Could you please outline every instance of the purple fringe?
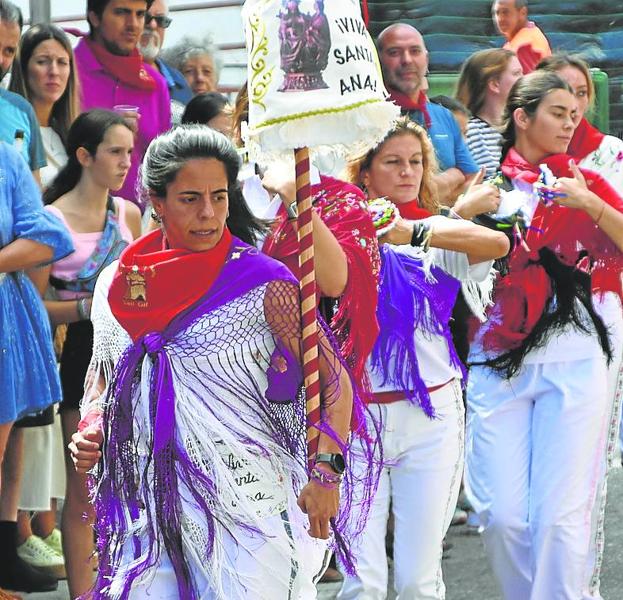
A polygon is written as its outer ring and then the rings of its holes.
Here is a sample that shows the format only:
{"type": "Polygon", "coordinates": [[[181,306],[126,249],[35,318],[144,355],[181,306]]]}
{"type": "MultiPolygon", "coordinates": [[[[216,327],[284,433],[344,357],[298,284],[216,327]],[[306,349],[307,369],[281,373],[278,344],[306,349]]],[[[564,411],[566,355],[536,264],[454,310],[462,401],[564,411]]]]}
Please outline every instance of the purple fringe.
{"type": "MultiPolygon", "coordinates": [[[[208,295],[187,311],[177,316],[162,333],[148,334],[127,348],[118,363],[108,392],[104,417],[106,432],[95,505],[100,565],[92,596],[94,600],[109,599],[107,588],[127,561],[124,555],[128,541],[132,544],[134,562],[143,554],[142,538],[148,546],[144,558],[128,570],[119,596],[123,600],[127,599],[135,580],[156,565],[161,553],[161,539],[175,571],[180,598],[196,600],[200,595],[184,553],[182,542],[180,486],[189,491],[196,506],[203,514],[209,531],[206,561],[213,552],[217,526],[227,527],[215,513],[219,492],[214,482],[193,461],[182,444],[176,439],[175,400],[171,367],[167,353],[167,344],[181,343],[175,337],[203,315],[269,281],[279,279],[297,283],[287,269],[234,238],[230,251],[244,250],[238,260],[228,260],[208,295]],[[134,400],[140,392],[141,365],[146,354],[153,360],[149,392],[151,437],[146,463],[140,476],[134,432],[134,400]],[[139,518],[142,509],[145,514],[145,527],[139,534],[128,540],[130,528],[139,518]]],[[[378,429],[370,435],[365,431],[364,406],[351,377],[354,392],[353,411],[362,427],[350,437],[362,439],[363,455],[369,466],[364,482],[355,482],[352,468],[353,458],[348,448],[326,424],[321,423],[318,428],[339,442],[349,467],[344,482],[340,512],[333,524],[335,550],[349,573],[354,573],[354,563],[347,543],[363,530],[380,472],[380,452],[378,448],[378,429]],[[355,515],[353,501],[354,483],[366,490],[355,515]]],[[[253,382],[244,391],[248,398],[258,398],[258,414],[270,425],[273,438],[306,468],[305,448],[293,431],[288,431],[270,411],[270,407],[289,400],[304,421],[304,395],[301,391],[302,373],[299,369],[287,369],[287,374],[269,373],[269,389],[265,399],[253,382]]],[[[243,423],[251,433],[238,435],[240,439],[264,453],[268,452],[251,435],[258,423],[243,423]]],[[[339,357],[338,346],[325,323],[320,324],[334,353],[339,357]]],[[[257,534],[261,533],[246,523],[234,522],[232,526],[257,534]]],[[[278,350],[289,364],[296,360],[278,345],[278,350]]],[[[331,385],[338,385],[337,369],[331,378],[331,385]]],[[[347,368],[342,361],[335,369],[347,368]]]]}
{"type": "Polygon", "coordinates": [[[429,418],[435,418],[435,412],[426,384],[421,378],[414,336],[416,330],[425,331],[432,335],[441,335],[447,340],[451,366],[460,368],[465,378],[466,371],[457,354],[448,325],[460,286],[460,282],[435,265],[430,269],[431,281],[427,280],[422,261],[391,249],[387,244],[381,248],[382,265],[381,269],[379,299],[377,313],[380,329],[380,333],[371,356],[372,369],[382,375],[382,383],[404,392],[409,401],[420,406],[429,418]]]}

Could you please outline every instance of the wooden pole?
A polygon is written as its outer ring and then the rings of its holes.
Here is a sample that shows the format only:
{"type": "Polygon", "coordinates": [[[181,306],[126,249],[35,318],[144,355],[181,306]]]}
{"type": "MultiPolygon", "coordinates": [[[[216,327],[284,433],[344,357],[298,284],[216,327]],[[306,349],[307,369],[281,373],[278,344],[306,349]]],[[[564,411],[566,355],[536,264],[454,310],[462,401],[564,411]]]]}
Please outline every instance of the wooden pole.
{"type": "Polygon", "coordinates": [[[302,335],[303,370],[306,393],[307,447],[309,468],[313,467],[318,446],[319,431],[317,427],[321,417],[320,404],[319,357],[318,346],[318,325],[316,317],[317,307],[317,295],[314,264],[313,232],[309,148],[295,149],[295,162],[298,218],[297,220],[299,251],[302,335]]]}

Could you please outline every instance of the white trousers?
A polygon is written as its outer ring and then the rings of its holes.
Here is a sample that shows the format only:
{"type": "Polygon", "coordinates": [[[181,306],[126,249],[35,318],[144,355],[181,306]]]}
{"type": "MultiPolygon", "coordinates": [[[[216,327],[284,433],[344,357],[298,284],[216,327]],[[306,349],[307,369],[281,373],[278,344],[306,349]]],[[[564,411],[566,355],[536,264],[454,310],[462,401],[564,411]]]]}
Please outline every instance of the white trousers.
{"type": "Polygon", "coordinates": [[[611,404],[610,411],[610,423],[607,442],[607,454],[602,462],[601,485],[598,489],[598,493],[595,507],[592,517],[592,533],[588,556],[587,571],[588,577],[582,600],[602,600],[600,589],[600,575],[605,543],[605,534],[604,529],[607,489],[607,478],[609,469],[616,465],[620,458],[616,455],[617,445],[617,435],[620,431],[623,437],[623,427],[621,427],[621,402],[623,394],[623,311],[620,300],[615,293],[607,293],[603,299],[597,295],[594,299],[596,309],[602,318],[609,331],[611,347],[613,354],[612,360],[608,367],[607,386],[611,404]]]}
{"type": "Polygon", "coordinates": [[[438,419],[430,420],[421,409],[405,401],[377,406],[383,426],[382,438],[384,459],[388,464],[383,470],[365,530],[353,547],[357,572],[357,577],[346,576],[337,600],[382,600],[387,597],[388,571],[385,543],[390,500],[395,520],[394,551],[395,588],[398,600],[442,600],[445,596],[441,565],[443,539],[450,524],[458,496],[463,468],[464,430],[464,412],[460,384],[456,380],[431,394],[432,403],[438,414],[438,419]]]}
{"type": "Polygon", "coordinates": [[[483,538],[495,575],[499,582],[506,600],[581,600],[586,581],[593,512],[602,480],[611,405],[607,392],[607,371],[605,358],[601,356],[590,359],[525,365],[518,375],[509,380],[503,379],[485,367],[473,367],[469,377],[466,458],[466,482],[468,494],[484,528],[483,538]]]}

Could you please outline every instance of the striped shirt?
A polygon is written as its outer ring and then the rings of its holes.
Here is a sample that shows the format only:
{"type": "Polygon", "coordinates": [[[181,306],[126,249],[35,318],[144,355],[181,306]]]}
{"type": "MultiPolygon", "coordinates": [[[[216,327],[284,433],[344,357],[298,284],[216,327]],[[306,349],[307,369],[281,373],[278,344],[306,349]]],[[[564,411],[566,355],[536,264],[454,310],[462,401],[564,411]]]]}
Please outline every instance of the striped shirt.
{"type": "Polygon", "coordinates": [[[475,116],[468,120],[467,135],[467,146],[474,160],[480,167],[484,167],[486,171],[485,178],[493,177],[498,170],[500,165],[502,136],[500,132],[485,121],[475,116]]]}

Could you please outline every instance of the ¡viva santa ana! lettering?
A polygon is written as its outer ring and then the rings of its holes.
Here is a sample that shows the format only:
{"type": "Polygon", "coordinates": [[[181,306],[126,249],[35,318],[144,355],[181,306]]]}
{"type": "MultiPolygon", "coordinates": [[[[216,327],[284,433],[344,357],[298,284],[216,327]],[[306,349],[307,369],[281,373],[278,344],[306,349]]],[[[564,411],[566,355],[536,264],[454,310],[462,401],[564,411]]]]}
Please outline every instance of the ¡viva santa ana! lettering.
{"type": "Polygon", "coordinates": [[[363,46],[355,46],[353,47],[347,46],[343,49],[337,48],[332,52],[338,65],[342,65],[352,61],[366,61],[374,64],[374,56],[369,47],[363,46]]]}
{"type": "Polygon", "coordinates": [[[363,91],[368,90],[373,92],[377,92],[377,79],[369,75],[363,76],[359,74],[352,75],[347,79],[345,78],[340,80],[340,92],[342,96],[347,93],[351,93],[357,91],[363,91]]]}
{"type": "MultiPolygon", "coordinates": [[[[339,66],[354,62],[366,62],[374,65],[376,63],[374,54],[369,45],[363,44],[357,45],[352,45],[335,48],[332,53],[336,64],[339,66]]],[[[359,91],[365,91],[376,92],[378,88],[378,84],[377,77],[371,74],[351,74],[340,79],[340,94],[343,95],[359,91]]],[[[343,17],[335,20],[334,22],[336,26],[342,34],[354,34],[362,36],[369,44],[369,37],[365,25],[361,19],[343,17]]]]}

